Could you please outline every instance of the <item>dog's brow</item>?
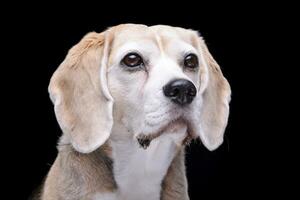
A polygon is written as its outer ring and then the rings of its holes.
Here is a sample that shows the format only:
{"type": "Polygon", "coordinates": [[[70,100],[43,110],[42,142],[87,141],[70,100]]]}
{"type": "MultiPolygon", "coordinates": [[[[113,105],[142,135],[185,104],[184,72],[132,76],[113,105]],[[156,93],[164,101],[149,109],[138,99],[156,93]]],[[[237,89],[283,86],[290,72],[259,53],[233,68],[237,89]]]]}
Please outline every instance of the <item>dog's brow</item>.
{"type": "Polygon", "coordinates": [[[142,53],[148,53],[153,51],[153,48],[157,48],[157,46],[153,44],[152,40],[143,40],[139,41],[127,42],[120,47],[117,51],[116,57],[120,57],[124,55],[122,54],[128,53],[130,51],[140,51],[142,53]],[[144,45],[141,45],[142,44],[144,45]]]}
{"type": "Polygon", "coordinates": [[[155,38],[155,42],[156,42],[161,54],[164,54],[163,42],[163,38],[162,40],[161,36],[154,32],[155,38]]]}

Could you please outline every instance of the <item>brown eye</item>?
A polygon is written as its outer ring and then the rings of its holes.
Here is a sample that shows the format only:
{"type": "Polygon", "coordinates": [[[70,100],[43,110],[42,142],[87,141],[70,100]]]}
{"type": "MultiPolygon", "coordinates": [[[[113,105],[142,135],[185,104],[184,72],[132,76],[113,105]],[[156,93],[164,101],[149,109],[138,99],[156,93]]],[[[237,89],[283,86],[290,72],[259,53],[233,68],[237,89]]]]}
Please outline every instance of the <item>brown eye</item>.
{"type": "Polygon", "coordinates": [[[185,57],[184,62],[184,66],[188,68],[194,68],[198,67],[198,59],[196,55],[194,54],[189,54],[185,57]]]}
{"type": "Polygon", "coordinates": [[[142,57],[136,53],[130,53],[128,54],[122,59],[122,63],[129,67],[136,67],[144,64],[142,57]]]}

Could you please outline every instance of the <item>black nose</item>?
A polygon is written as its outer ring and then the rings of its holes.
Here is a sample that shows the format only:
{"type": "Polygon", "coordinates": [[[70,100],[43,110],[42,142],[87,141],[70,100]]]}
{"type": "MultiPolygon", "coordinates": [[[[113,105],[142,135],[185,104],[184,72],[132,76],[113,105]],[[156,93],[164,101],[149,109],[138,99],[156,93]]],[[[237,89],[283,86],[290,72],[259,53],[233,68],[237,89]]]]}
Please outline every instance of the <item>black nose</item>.
{"type": "Polygon", "coordinates": [[[195,87],[193,83],[192,82],[185,79],[176,79],[172,81],[171,81],[166,85],[163,88],[164,95],[169,98],[174,102],[177,104],[182,105],[188,104],[191,103],[196,95],[197,92],[195,87]]]}

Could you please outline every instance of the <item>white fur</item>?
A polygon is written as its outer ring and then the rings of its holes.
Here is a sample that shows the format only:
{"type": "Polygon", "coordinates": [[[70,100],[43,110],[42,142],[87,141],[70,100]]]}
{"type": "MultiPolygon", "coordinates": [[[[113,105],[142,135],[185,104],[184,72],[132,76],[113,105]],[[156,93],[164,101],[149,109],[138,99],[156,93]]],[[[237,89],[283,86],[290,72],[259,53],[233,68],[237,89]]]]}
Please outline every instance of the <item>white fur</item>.
{"type": "MultiPolygon", "coordinates": [[[[111,133],[113,135],[110,141],[113,151],[114,169],[113,167],[114,176],[117,186],[117,191],[110,193],[97,193],[93,196],[92,200],[139,200],[143,199],[152,200],[160,200],[161,184],[163,179],[166,174],[171,162],[182,146],[181,144],[186,135],[187,126],[181,125],[174,128],[170,128],[161,136],[153,140],[150,146],[146,149],[141,148],[135,139],[129,137],[117,138],[116,134],[111,133]]],[[[124,127],[120,126],[113,133],[123,134],[121,132],[125,131],[124,127]]]]}
{"type": "MultiPolygon", "coordinates": [[[[153,140],[148,148],[144,149],[140,147],[136,140],[130,137],[124,138],[120,140],[113,137],[110,143],[113,149],[114,170],[113,168],[114,175],[118,188],[115,198],[125,200],[139,200],[143,199],[152,200],[156,200],[160,199],[161,185],[163,179],[169,167],[171,162],[181,146],[181,143],[186,135],[186,126],[182,125],[177,127],[168,129],[162,136],[153,140]]],[[[124,127],[119,127],[117,131],[120,135],[124,127]]]]}

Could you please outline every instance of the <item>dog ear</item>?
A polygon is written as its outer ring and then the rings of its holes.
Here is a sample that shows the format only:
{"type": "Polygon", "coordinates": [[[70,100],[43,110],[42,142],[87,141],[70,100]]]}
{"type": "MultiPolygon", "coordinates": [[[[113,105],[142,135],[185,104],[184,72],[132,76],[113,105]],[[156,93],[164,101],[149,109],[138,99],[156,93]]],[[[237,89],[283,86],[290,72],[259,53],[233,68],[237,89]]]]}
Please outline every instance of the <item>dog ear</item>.
{"type": "Polygon", "coordinates": [[[202,38],[198,37],[201,58],[203,67],[202,73],[200,69],[200,92],[202,96],[202,104],[200,112],[200,123],[199,130],[200,138],[202,142],[209,150],[213,150],[222,144],[224,132],[227,124],[229,112],[229,106],[231,91],[230,86],[228,82],[224,77],[219,66],[210,53],[207,47],[202,38]]]}
{"type": "Polygon", "coordinates": [[[63,132],[70,140],[73,147],[79,152],[84,153],[88,153],[93,151],[103,144],[108,138],[112,129],[113,121],[112,112],[113,100],[108,90],[106,77],[107,59],[110,40],[107,32],[99,33],[92,32],[88,34],[76,45],[70,49],[65,59],[55,72],[50,81],[49,88],[50,98],[54,104],[56,117],[63,132]]]}

